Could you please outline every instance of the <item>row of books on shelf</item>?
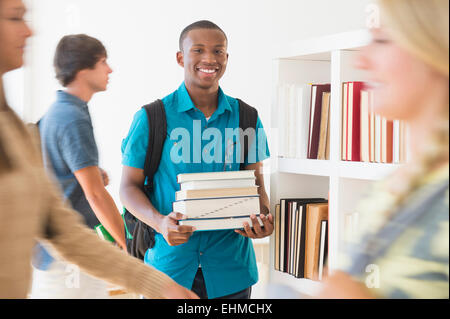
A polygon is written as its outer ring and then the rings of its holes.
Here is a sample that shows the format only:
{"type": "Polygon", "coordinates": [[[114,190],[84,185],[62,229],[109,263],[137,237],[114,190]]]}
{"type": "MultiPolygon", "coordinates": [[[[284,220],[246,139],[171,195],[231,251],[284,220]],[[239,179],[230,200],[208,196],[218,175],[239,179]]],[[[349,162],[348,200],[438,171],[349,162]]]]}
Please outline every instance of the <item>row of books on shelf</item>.
{"type": "Polygon", "coordinates": [[[279,204],[275,206],[275,235],[274,268],[276,270],[290,274],[298,278],[305,278],[318,281],[322,279],[326,274],[326,269],[328,250],[328,201],[322,198],[292,198],[290,199],[281,199],[279,204]]]}
{"type": "Polygon", "coordinates": [[[280,84],[278,87],[277,102],[279,113],[279,156],[287,158],[300,158],[329,159],[329,146],[330,132],[329,128],[330,90],[330,84],[321,85],[317,84],[298,85],[290,84],[280,84]]]}
{"type": "Polygon", "coordinates": [[[373,91],[367,89],[365,82],[343,82],[343,88],[342,119],[341,160],[346,161],[354,161],[384,163],[404,163],[407,159],[407,150],[406,146],[407,130],[405,122],[397,120],[388,120],[374,113],[373,109],[374,101],[374,95],[373,91]]]}
{"type": "MultiPolygon", "coordinates": [[[[397,120],[389,120],[373,113],[373,92],[367,89],[364,82],[343,82],[341,153],[341,161],[355,161],[385,163],[404,163],[407,159],[407,150],[406,146],[407,130],[404,122],[397,120]]],[[[277,91],[277,102],[279,113],[279,157],[290,158],[329,160],[330,156],[330,106],[331,84],[310,84],[306,85],[280,84],[277,91]]]]}

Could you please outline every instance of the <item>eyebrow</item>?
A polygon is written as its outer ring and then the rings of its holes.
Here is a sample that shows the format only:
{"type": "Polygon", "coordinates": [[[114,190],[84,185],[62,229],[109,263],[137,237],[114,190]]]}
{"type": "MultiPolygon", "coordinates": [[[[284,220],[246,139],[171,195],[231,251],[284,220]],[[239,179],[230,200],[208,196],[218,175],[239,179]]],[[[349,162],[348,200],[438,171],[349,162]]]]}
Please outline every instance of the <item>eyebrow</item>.
{"type": "MultiPolygon", "coordinates": [[[[222,44],[219,44],[215,45],[215,47],[226,47],[226,45],[222,44]]],[[[206,45],[202,44],[194,44],[191,46],[198,46],[203,47],[206,45]]]]}
{"type": "Polygon", "coordinates": [[[10,11],[12,13],[25,13],[26,11],[27,10],[23,7],[15,7],[13,8],[8,9],[10,10],[6,10],[6,12],[10,11]]]}

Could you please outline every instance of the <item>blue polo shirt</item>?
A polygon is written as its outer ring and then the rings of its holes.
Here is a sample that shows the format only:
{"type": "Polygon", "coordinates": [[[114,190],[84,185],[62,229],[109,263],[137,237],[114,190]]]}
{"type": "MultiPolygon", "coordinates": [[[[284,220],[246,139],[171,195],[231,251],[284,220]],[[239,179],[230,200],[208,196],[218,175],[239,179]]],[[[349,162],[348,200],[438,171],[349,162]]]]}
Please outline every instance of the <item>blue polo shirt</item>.
{"type": "MultiPolygon", "coordinates": [[[[175,192],[181,189],[177,181],[177,175],[183,173],[209,172],[240,169],[240,152],[239,135],[230,133],[239,127],[239,104],[237,100],[228,96],[219,88],[218,107],[212,116],[207,120],[202,112],[194,105],[183,82],[178,90],[162,99],[165,108],[167,123],[167,137],[164,143],[160,165],[154,176],[154,189],[149,198],[152,203],[161,214],[166,215],[173,211],[172,205],[175,200],[175,192]]],[[[191,290],[195,275],[200,264],[204,275],[208,298],[217,298],[240,291],[258,282],[258,275],[254,250],[251,240],[230,230],[195,232],[185,244],[170,247],[161,234],[156,233],[155,246],[147,251],[144,262],[165,273],[181,285],[191,290]]],[[[122,143],[122,165],[143,169],[147,150],[149,126],[145,110],[141,109],[135,115],[127,136],[122,143]]],[[[245,160],[246,164],[259,162],[270,157],[266,135],[261,122],[258,117],[256,138],[249,152],[249,156],[245,160]]]]}
{"type": "MultiPolygon", "coordinates": [[[[100,223],[85,196],[81,186],[73,173],[89,166],[98,166],[98,151],[94,135],[88,104],[79,98],[64,91],[57,91],[56,100],[42,118],[39,125],[44,164],[47,170],[55,176],[64,194],[65,198],[71,205],[83,218],[86,224],[92,229],[100,223]]],[[[46,251],[40,243],[34,247],[33,265],[40,270],[48,270],[53,260],[50,254],[46,251]]]]}

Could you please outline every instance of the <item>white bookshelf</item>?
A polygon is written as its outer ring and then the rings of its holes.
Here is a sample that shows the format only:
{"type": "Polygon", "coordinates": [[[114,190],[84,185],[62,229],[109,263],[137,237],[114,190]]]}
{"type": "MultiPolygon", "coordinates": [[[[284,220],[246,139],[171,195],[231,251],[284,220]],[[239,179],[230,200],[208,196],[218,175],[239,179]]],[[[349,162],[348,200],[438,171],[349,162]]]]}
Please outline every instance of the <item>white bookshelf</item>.
{"type": "MultiPolygon", "coordinates": [[[[372,182],[385,177],[400,166],[395,164],[387,164],[341,161],[341,120],[342,82],[349,81],[368,81],[367,74],[354,68],[353,59],[360,49],[370,42],[370,33],[366,30],[359,30],[348,32],[295,42],[277,52],[273,62],[273,93],[271,119],[271,127],[274,131],[278,131],[278,117],[276,91],[279,84],[295,84],[302,85],[310,83],[331,83],[330,122],[330,160],[317,160],[290,158],[282,158],[278,156],[278,145],[271,145],[272,152],[270,184],[271,211],[275,212],[275,206],[281,198],[324,197],[329,200],[329,248],[328,263],[330,270],[336,269],[338,262],[338,251],[343,238],[344,214],[355,212],[356,205],[372,182]]],[[[302,293],[314,296],[320,289],[322,283],[304,279],[298,279],[291,275],[274,270],[274,235],[270,240],[270,264],[269,283],[283,284],[296,289],[302,293]]]]}

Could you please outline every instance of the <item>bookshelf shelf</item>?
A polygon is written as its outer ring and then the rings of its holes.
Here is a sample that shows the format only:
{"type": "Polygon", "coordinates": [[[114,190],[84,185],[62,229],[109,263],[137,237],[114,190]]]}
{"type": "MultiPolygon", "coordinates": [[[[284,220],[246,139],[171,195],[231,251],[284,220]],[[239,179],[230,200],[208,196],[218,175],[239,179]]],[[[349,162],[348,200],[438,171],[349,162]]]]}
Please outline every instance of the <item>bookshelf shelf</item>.
{"type": "Polygon", "coordinates": [[[302,294],[310,296],[317,294],[320,290],[322,286],[321,282],[310,280],[311,279],[296,278],[291,275],[277,271],[273,271],[273,277],[274,281],[278,282],[282,282],[286,284],[286,285],[302,294]]]}
{"type": "Polygon", "coordinates": [[[360,162],[339,162],[339,176],[343,178],[359,179],[366,180],[371,180],[375,181],[383,178],[393,172],[401,166],[400,164],[373,163],[360,162]]]}
{"type": "Polygon", "coordinates": [[[278,158],[278,170],[283,173],[302,174],[308,175],[327,176],[331,176],[331,162],[324,160],[299,159],[282,158],[278,158]]]}
{"type": "Polygon", "coordinates": [[[334,176],[344,178],[357,179],[373,181],[379,180],[385,177],[400,167],[400,164],[373,163],[359,162],[350,162],[344,161],[336,163],[328,160],[300,159],[283,158],[278,158],[278,172],[284,173],[304,175],[323,176],[334,176]]]}
{"type": "MultiPolygon", "coordinates": [[[[348,81],[368,81],[367,74],[354,68],[354,58],[364,46],[370,42],[370,34],[366,29],[348,32],[295,42],[279,50],[273,60],[273,93],[271,115],[271,128],[277,131],[285,129],[280,121],[282,114],[277,96],[279,85],[296,85],[303,86],[310,83],[331,83],[331,91],[329,118],[330,142],[329,147],[329,160],[317,160],[281,157],[281,152],[287,148],[280,144],[270,148],[277,150],[272,153],[274,163],[270,175],[270,191],[271,211],[275,213],[275,206],[283,198],[323,197],[329,199],[328,267],[332,272],[339,264],[338,253],[345,232],[343,221],[346,215],[356,212],[359,201],[374,182],[390,174],[402,165],[395,164],[341,161],[342,83],[348,81]]],[[[270,238],[270,263],[269,282],[288,286],[297,290],[301,293],[313,296],[320,291],[321,283],[305,279],[299,279],[274,269],[274,256],[275,238],[273,234],[270,238]]],[[[277,143],[283,143],[279,139],[277,143]]]]}

